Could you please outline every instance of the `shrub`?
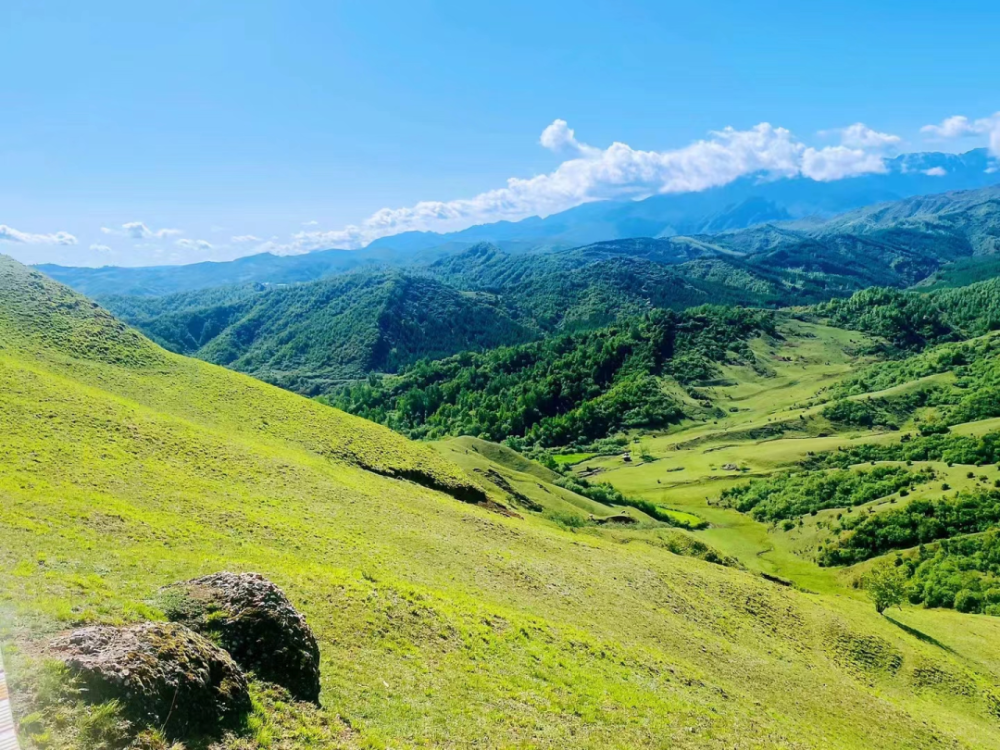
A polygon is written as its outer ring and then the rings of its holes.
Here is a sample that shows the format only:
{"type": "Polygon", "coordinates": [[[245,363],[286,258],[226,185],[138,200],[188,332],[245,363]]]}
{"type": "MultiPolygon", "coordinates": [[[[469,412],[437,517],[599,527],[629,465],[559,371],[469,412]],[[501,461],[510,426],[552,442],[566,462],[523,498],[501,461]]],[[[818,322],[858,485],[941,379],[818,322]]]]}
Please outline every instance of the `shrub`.
{"type": "Polygon", "coordinates": [[[954,608],[960,612],[969,613],[975,613],[980,611],[982,607],[982,599],[979,593],[966,589],[964,589],[957,594],[954,601],[954,608]]]}
{"type": "Polygon", "coordinates": [[[862,581],[862,585],[874,604],[877,612],[881,614],[889,607],[901,605],[905,596],[907,579],[903,568],[886,559],[876,564],[865,575],[862,581]]]}

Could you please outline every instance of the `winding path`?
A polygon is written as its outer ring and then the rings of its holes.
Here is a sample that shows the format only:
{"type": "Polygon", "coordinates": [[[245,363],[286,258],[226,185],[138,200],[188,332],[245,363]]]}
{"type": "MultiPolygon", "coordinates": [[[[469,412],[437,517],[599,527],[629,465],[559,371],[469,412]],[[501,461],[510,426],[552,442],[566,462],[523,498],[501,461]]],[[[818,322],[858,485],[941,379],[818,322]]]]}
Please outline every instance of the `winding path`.
{"type": "Polygon", "coordinates": [[[5,672],[2,659],[2,654],[0,654],[0,750],[18,750],[18,743],[11,711],[5,672]]]}

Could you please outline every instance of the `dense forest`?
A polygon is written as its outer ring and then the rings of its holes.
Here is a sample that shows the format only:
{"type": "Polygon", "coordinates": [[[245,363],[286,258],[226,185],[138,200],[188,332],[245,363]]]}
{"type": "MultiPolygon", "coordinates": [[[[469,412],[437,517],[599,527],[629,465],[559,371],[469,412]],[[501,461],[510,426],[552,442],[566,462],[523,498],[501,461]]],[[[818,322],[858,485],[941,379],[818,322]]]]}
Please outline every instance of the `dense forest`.
{"type": "Polygon", "coordinates": [[[772,522],[790,519],[829,508],[847,508],[867,503],[934,480],[933,471],[914,472],[899,466],[879,466],[867,471],[835,470],[827,472],[812,471],[781,473],[729,488],[722,492],[720,498],[723,503],[742,512],[748,512],[757,520],[772,522]]]}
{"type": "Polygon", "coordinates": [[[918,351],[928,346],[977,336],[1000,329],[1000,277],[965,287],[925,293],[878,287],[862,290],[845,299],[833,299],[815,306],[817,314],[828,319],[832,325],[866,332],[883,338],[903,351],[918,351]]]}
{"type": "Polygon", "coordinates": [[[850,565],[898,549],[904,549],[956,536],[987,531],[1000,523],[1000,491],[983,491],[957,494],[954,498],[916,499],[903,507],[878,513],[873,512],[843,515],[835,532],[848,532],[829,545],[819,550],[819,562],[823,565],[850,565]]]}
{"type": "Polygon", "coordinates": [[[909,575],[908,596],[910,603],[934,607],[953,608],[963,612],[988,614],[1000,616],[1000,530],[994,528],[982,534],[944,540],[933,546],[919,546],[916,557],[900,558],[899,563],[909,575]]]}
{"type": "Polygon", "coordinates": [[[621,429],[662,427],[679,420],[698,406],[683,387],[713,377],[719,364],[732,356],[752,363],[754,358],[745,341],[761,334],[775,334],[773,315],[765,311],[706,306],[679,313],[659,310],[597,331],[560,336],[515,347],[505,347],[478,354],[469,353],[435,362],[419,362],[398,377],[370,377],[368,381],[343,388],[323,400],[328,403],[418,438],[468,434],[521,445],[555,446],[603,438],[621,429]]]}

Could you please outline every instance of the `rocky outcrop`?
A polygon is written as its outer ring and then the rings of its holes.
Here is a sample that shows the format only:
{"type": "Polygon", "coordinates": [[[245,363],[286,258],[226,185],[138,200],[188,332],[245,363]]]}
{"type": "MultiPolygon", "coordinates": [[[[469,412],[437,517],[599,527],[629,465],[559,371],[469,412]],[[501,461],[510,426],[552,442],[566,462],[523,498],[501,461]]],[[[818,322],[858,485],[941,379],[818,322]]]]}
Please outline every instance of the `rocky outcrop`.
{"type": "Polygon", "coordinates": [[[168,618],[207,636],[224,648],[244,670],[251,671],[258,677],[286,688],[297,699],[318,702],[320,687],[319,649],[315,638],[304,618],[293,606],[277,586],[258,574],[220,573],[167,587],[162,592],[162,606],[168,618]]]}
{"type": "Polygon", "coordinates": [[[204,637],[181,625],[170,623],[145,623],[125,628],[102,626],[77,630],[52,642],[51,654],[62,660],[79,680],[87,701],[98,702],[116,699],[133,718],[163,728],[168,735],[177,736],[198,732],[214,732],[231,723],[251,709],[247,680],[232,658],[204,637]]]}

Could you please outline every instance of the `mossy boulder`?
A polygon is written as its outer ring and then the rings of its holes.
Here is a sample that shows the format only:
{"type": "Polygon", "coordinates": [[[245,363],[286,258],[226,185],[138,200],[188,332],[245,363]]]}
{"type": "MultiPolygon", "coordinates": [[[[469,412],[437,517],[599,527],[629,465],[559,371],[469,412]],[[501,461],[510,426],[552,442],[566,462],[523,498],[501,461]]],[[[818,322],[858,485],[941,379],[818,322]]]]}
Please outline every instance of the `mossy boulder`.
{"type": "Polygon", "coordinates": [[[125,628],[102,626],[85,628],[59,638],[51,644],[51,654],[63,661],[78,680],[84,696],[93,703],[118,700],[128,714],[139,721],[162,727],[169,736],[183,736],[192,733],[213,733],[238,721],[251,707],[247,679],[230,655],[202,636],[181,625],[172,623],[145,623],[125,628]]]}
{"type": "Polygon", "coordinates": [[[162,592],[161,605],[168,618],[207,636],[227,651],[242,668],[262,679],[284,687],[295,699],[318,702],[320,689],[320,655],[317,642],[305,619],[291,604],[281,589],[262,576],[254,573],[237,574],[225,572],[166,587],[162,592]]]}

